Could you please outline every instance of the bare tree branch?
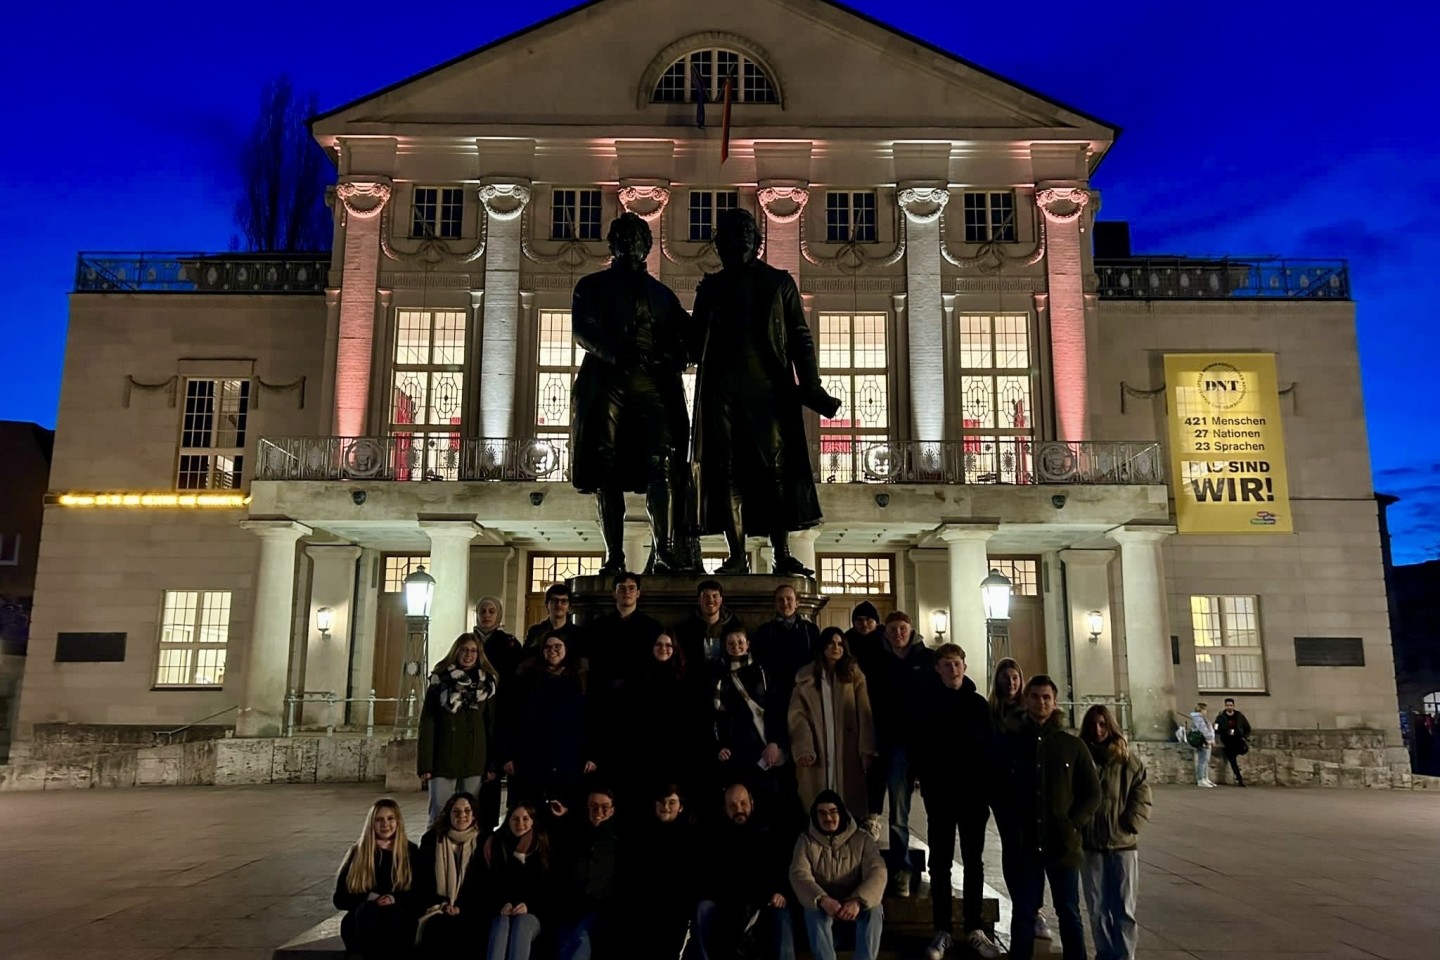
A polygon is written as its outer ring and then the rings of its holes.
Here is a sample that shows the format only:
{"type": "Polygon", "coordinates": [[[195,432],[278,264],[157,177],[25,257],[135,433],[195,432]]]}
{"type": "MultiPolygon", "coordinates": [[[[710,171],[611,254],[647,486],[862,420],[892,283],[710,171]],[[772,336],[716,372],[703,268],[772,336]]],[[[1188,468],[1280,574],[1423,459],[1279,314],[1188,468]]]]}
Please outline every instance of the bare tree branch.
{"type": "Polygon", "coordinates": [[[323,199],[333,171],[320,148],[311,138],[305,120],[317,111],[317,99],[313,92],[300,101],[288,76],[282,75],[264,86],[259,112],[238,157],[242,191],[235,208],[235,220],[248,250],[272,252],[329,250],[332,238],[332,219],[323,199]]]}

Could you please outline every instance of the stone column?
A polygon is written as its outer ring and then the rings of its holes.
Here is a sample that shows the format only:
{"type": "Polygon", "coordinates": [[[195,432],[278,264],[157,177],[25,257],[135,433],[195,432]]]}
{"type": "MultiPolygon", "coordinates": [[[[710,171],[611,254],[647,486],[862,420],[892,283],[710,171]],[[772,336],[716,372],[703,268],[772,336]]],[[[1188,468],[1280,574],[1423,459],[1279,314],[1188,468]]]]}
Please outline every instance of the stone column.
{"type": "MultiPolygon", "coordinates": [[[[351,626],[355,619],[353,608],[355,593],[356,560],[361,556],[361,547],[353,545],[311,545],[304,548],[312,563],[310,597],[306,613],[304,674],[302,686],[307,690],[329,690],[344,698],[349,685],[351,626]],[[318,611],[322,608],[330,608],[332,620],[328,635],[322,635],[318,628],[318,611]]],[[[330,708],[324,704],[306,704],[306,722],[323,724],[331,719],[330,708]]],[[[363,689],[356,689],[354,696],[365,696],[370,688],[367,683],[363,689]]]]}
{"type": "Polygon", "coordinates": [[[336,196],[343,203],[345,214],[344,242],[339,303],[339,338],[336,348],[334,401],[336,433],[341,436],[361,436],[365,434],[372,370],[380,243],[381,214],[391,194],[389,178],[347,178],[336,186],[336,196]]]}
{"type": "Polygon", "coordinates": [[[429,572],[435,583],[430,615],[429,648],[426,663],[431,664],[446,652],[455,639],[471,628],[469,603],[470,543],[483,529],[471,519],[420,520],[420,526],[431,541],[429,572]]]}
{"type": "Polygon", "coordinates": [[[528,182],[488,182],[479,188],[479,198],[489,219],[485,261],[485,287],[480,352],[480,435],[484,438],[506,438],[512,435],[516,389],[521,247],[521,217],[532,195],[528,182]]]}
{"type": "Polygon", "coordinates": [[[383,573],[383,552],[372,548],[362,550],[359,574],[358,601],[352,611],[352,641],[354,648],[350,681],[352,689],[368,691],[374,686],[376,644],[378,636],[379,598],[383,573]]]}
{"type": "Polygon", "coordinates": [[[618,196],[622,208],[641,217],[650,228],[652,236],[652,246],[647,259],[647,269],[651,276],[659,279],[661,274],[662,254],[660,230],[662,218],[670,198],[669,182],[633,183],[622,182],[618,196]]]}
{"type": "Polygon", "coordinates": [[[644,509],[638,511],[626,509],[631,518],[626,521],[622,534],[622,542],[625,553],[626,567],[629,572],[641,573],[647,566],[653,543],[653,539],[648,521],[644,509]]]}
{"type": "Polygon", "coordinates": [[[967,673],[981,690],[988,690],[990,667],[986,618],[980,584],[989,573],[987,544],[998,528],[995,524],[946,524],[940,529],[939,538],[946,543],[949,551],[950,621],[949,639],[961,646],[966,651],[967,673]]]}
{"type": "Polygon", "coordinates": [[[1053,370],[1057,440],[1080,441],[1088,438],[1088,380],[1087,341],[1084,294],[1085,258],[1080,226],[1092,193],[1085,187],[1074,185],[1044,186],[1036,192],[1036,202],[1046,221],[1046,255],[1050,324],[1051,364],[1053,370]]]}
{"type": "Polygon", "coordinates": [[[1141,740],[1166,740],[1172,735],[1175,703],[1174,676],[1171,655],[1168,603],[1162,548],[1164,540],[1176,531],[1174,527],[1126,527],[1109,534],[1119,544],[1124,600],[1123,619],[1128,660],[1130,698],[1135,738],[1141,740]]]}
{"type": "Polygon", "coordinates": [[[899,191],[898,202],[906,217],[907,244],[905,257],[908,309],[909,377],[913,439],[924,445],[937,444],[945,439],[945,385],[942,288],[939,219],[949,200],[949,190],[944,186],[905,187],[899,191]]]}
{"type": "Polygon", "coordinates": [[[785,183],[766,181],[757,192],[757,201],[766,221],[765,260],[769,265],[789,272],[798,284],[800,276],[800,219],[809,200],[808,185],[801,183],[785,183]]]}
{"type": "Polygon", "coordinates": [[[1070,640],[1073,677],[1073,700],[1087,695],[1112,696],[1116,693],[1114,661],[1113,624],[1110,602],[1109,564],[1115,558],[1112,550],[1063,550],[1059,555],[1065,566],[1065,582],[1070,608],[1065,612],[1070,640]],[[1092,611],[1100,611],[1105,625],[1097,641],[1091,642],[1087,615],[1092,611]]]}
{"type": "Polygon", "coordinates": [[[792,555],[806,567],[815,571],[818,578],[818,569],[816,557],[816,542],[818,538],[819,529],[810,529],[792,532],[789,536],[788,542],[792,555]]]}
{"type": "Polygon", "coordinates": [[[240,525],[254,534],[262,541],[256,573],[250,642],[243,663],[243,683],[236,723],[236,735],[243,737],[273,737],[281,735],[285,708],[286,684],[290,653],[297,541],[312,532],[310,527],[290,520],[246,520],[240,525]]]}

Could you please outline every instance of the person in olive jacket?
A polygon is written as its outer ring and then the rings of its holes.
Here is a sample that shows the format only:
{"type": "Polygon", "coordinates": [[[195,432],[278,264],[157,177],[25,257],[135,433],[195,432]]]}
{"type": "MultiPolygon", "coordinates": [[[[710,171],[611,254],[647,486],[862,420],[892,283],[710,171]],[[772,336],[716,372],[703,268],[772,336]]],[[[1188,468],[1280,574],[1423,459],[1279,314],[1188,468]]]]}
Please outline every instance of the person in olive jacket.
{"type": "Polygon", "coordinates": [[[400,809],[394,799],[382,798],[370,806],[359,840],[350,848],[338,874],[332,902],[337,909],[346,911],[341,923],[341,936],[348,952],[360,954],[366,960],[403,956],[414,942],[417,917],[414,873],[419,854],[417,846],[407,839],[400,809]]]}
{"type": "Polygon", "coordinates": [[[1084,852],[1083,881],[1097,960],[1135,960],[1138,928],[1135,914],[1138,871],[1138,832],[1149,818],[1152,801],[1145,764],[1129,749],[1127,740],[1107,705],[1097,704],[1088,709],[1079,731],[1099,770],[1101,804],[1090,824],[1082,830],[1084,852]]]}
{"type": "MultiPolygon", "coordinates": [[[[461,792],[478,797],[483,782],[495,779],[495,750],[497,671],[485,654],[481,640],[475,633],[460,634],[443,660],[433,669],[421,713],[417,755],[417,771],[422,784],[429,787],[431,821],[436,820],[448,797],[461,792]]],[[[491,824],[482,824],[482,829],[490,830],[491,824]]]]}
{"type": "Polygon", "coordinates": [[[1086,745],[1063,727],[1063,714],[1057,710],[1058,688],[1048,676],[1036,675],[1024,687],[1025,713],[1005,736],[1001,751],[1002,787],[1011,815],[1001,818],[1002,866],[1013,904],[1010,956],[1030,958],[1034,947],[1036,914],[1047,878],[1059,922],[1064,960],[1086,960],[1084,936],[1079,904],[1080,867],[1082,860],[1082,831],[1088,827],[1100,803],[1100,783],[1086,745]]]}

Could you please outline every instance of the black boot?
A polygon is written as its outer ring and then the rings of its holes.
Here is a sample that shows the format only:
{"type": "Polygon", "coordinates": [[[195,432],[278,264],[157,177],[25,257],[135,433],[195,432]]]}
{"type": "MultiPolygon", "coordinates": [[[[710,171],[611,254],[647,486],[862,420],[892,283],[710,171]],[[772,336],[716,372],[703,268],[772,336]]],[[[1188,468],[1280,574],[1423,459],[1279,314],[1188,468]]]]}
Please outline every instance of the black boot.
{"type": "Polygon", "coordinates": [[[777,575],[813,577],[814,571],[806,567],[790,553],[788,542],[788,532],[780,531],[771,534],[771,540],[774,557],[772,572],[777,575]]]}
{"type": "Polygon", "coordinates": [[[623,537],[625,506],[624,490],[606,486],[597,492],[597,506],[605,552],[605,561],[600,571],[600,575],[616,575],[626,570],[626,559],[624,549],[623,537]]]}
{"type": "Polygon", "coordinates": [[[725,518],[723,531],[727,544],[729,556],[716,572],[723,574],[749,574],[749,561],[745,549],[742,503],[740,496],[732,491],[729,500],[729,509],[725,518]]]}
{"type": "Polygon", "coordinates": [[[652,533],[653,549],[646,573],[661,573],[675,571],[677,564],[673,551],[674,503],[671,486],[668,478],[660,478],[651,481],[647,489],[646,504],[652,533]]]}

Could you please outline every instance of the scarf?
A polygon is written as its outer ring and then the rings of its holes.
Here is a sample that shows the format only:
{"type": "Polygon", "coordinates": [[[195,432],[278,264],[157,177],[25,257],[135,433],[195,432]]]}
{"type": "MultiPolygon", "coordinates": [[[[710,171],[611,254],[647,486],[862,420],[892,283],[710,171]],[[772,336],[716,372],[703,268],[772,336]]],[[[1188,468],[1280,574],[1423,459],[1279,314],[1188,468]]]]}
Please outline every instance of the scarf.
{"type": "Polygon", "coordinates": [[[448,829],[436,838],[435,871],[436,891],[445,897],[445,901],[451,904],[456,902],[471,858],[475,850],[478,828],[474,824],[462,831],[448,829]]]}
{"type": "Polygon", "coordinates": [[[447,669],[438,670],[430,676],[430,686],[439,686],[438,702],[448,713],[457,713],[462,709],[479,709],[480,705],[494,695],[496,686],[494,678],[477,667],[468,672],[457,665],[452,665],[447,669]]]}
{"type": "MultiPolygon", "coordinates": [[[[764,723],[765,709],[752,698],[738,674],[740,670],[751,663],[751,658],[748,654],[740,657],[727,657],[729,673],[728,679],[740,695],[751,715],[752,722],[762,743],[766,742],[766,733],[764,723]]],[[[714,704],[717,711],[724,711],[721,693],[725,681],[722,678],[716,689],[714,704]]]]}

